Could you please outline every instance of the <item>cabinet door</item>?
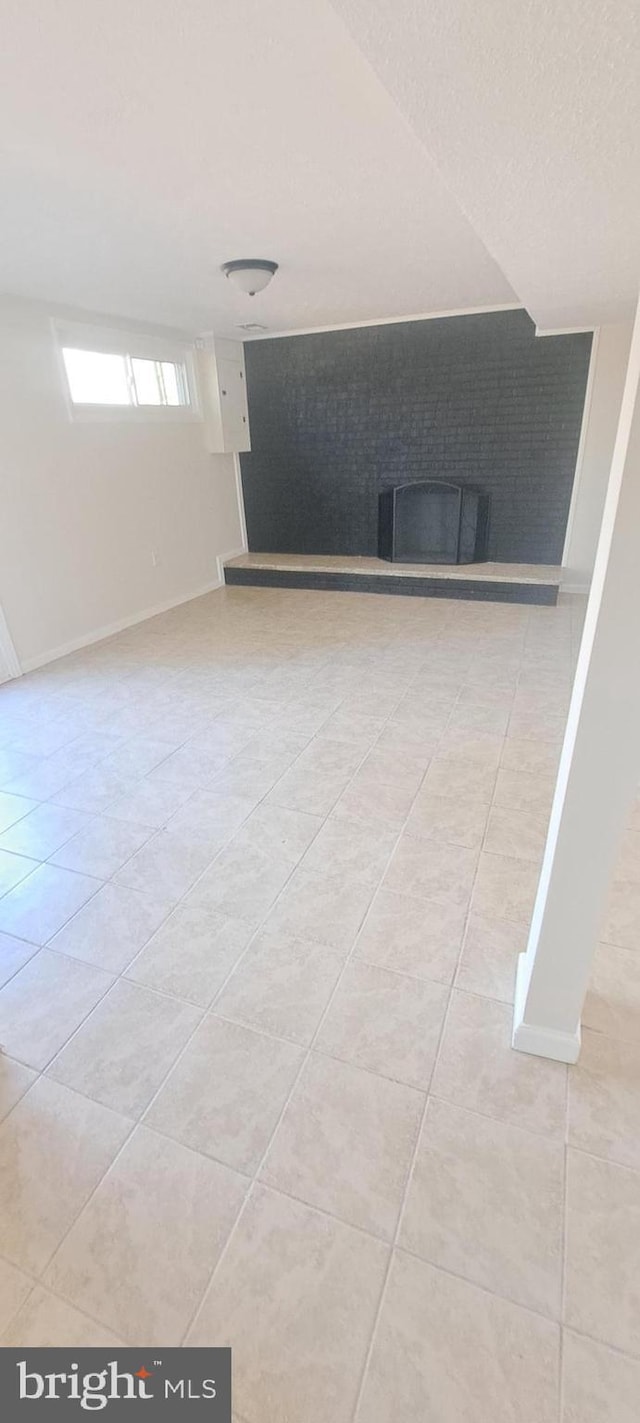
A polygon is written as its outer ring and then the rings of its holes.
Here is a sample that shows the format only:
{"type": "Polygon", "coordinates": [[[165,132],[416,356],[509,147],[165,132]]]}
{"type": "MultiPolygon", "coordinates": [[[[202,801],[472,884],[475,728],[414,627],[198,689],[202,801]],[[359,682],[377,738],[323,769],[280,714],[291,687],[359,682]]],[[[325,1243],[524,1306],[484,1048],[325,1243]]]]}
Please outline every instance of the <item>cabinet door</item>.
{"type": "Polygon", "coordinates": [[[222,356],[218,360],[218,376],[224,447],[226,451],[240,451],[250,449],[246,386],[242,364],[222,356]]]}

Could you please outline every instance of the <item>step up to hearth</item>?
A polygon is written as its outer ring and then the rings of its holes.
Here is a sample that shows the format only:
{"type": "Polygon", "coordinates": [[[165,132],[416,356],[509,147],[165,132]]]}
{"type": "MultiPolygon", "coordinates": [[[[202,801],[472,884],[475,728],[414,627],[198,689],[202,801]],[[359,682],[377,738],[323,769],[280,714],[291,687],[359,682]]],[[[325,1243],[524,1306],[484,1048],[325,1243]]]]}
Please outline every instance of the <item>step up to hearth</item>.
{"type": "Polygon", "coordinates": [[[559,566],[527,564],[489,563],[445,565],[398,564],[372,557],[321,555],[247,553],[229,560],[224,566],[225,582],[230,585],[311,589],[325,591],[337,591],[556,605],[563,571],[559,566]]]}

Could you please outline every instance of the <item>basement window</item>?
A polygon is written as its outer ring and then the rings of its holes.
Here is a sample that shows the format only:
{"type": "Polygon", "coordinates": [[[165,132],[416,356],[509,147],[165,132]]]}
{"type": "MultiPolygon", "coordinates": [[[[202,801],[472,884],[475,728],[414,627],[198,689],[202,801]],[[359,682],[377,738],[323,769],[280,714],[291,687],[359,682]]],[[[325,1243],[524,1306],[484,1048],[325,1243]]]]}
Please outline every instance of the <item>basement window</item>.
{"type": "Polygon", "coordinates": [[[132,401],[125,356],[64,347],[62,351],[71,399],[74,404],[131,405],[132,401]]]}
{"type": "Polygon", "coordinates": [[[72,418],[150,419],[157,418],[192,418],[197,412],[192,357],[188,346],[177,350],[150,337],[98,328],[94,329],[65,324],[54,327],[64,372],[67,396],[72,418]]]}
{"type": "Polygon", "coordinates": [[[132,358],[131,363],[134,388],[138,405],[153,405],[178,406],[188,404],[184,366],[168,361],[153,361],[148,359],[132,358]]]}

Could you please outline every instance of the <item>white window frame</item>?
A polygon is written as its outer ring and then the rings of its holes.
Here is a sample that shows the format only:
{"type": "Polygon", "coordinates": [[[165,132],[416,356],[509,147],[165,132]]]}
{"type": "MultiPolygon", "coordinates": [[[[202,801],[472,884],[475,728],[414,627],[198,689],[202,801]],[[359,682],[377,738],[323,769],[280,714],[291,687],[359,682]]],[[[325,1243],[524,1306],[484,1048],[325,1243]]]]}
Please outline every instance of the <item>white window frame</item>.
{"type": "Polygon", "coordinates": [[[74,422],[172,423],[189,423],[202,420],[195,367],[194,346],[190,343],[127,329],[92,325],[54,319],[52,326],[61,383],[69,419],[74,422]],[[129,405],[75,403],[72,398],[63,353],[65,348],[120,355],[125,359],[128,381],[133,400],[129,405]],[[181,405],[137,405],[131,361],[137,358],[157,362],[168,361],[182,368],[184,391],[188,403],[181,405]]]}

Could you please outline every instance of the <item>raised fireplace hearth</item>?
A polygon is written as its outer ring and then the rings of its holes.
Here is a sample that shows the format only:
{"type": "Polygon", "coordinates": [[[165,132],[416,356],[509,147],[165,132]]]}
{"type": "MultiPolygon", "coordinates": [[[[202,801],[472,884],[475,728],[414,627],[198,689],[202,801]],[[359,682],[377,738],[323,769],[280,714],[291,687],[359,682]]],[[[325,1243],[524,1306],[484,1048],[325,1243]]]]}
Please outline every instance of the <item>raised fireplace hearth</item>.
{"type": "Polygon", "coordinates": [[[379,495],[379,557],[394,562],[437,564],[477,563],[486,560],[490,497],[472,488],[441,481],[428,480],[394,487],[379,495]]]}
{"type": "Polygon", "coordinates": [[[418,563],[391,566],[389,561],[375,557],[248,552],[226,562],[224,566],[226,584],[362,594],[402,595],[423,598],[465,599],[530,604],[556,605],[563,572],[560,566],[495,563],[491,562],[457,567],[452,565],[430,566],[418,563]]]}

